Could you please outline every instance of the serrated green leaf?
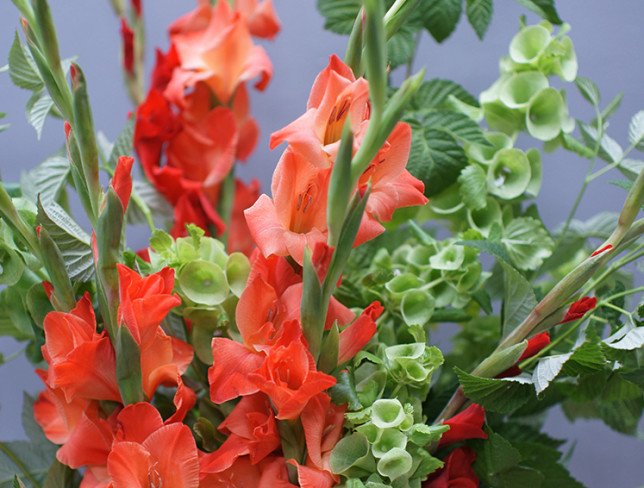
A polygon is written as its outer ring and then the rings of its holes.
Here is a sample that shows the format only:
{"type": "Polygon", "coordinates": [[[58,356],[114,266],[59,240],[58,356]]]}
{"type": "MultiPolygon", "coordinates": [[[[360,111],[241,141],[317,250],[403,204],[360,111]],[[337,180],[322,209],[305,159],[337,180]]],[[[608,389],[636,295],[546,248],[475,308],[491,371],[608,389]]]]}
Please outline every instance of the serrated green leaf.
{"type": "Polygon", "coordinates": [[[476,165],[470,165],[463,169],[458,179],[460,185],[459,190],[462,200],[469,209],[475,210],[485,208],[487,201],[487,185],[486,174],[480,166],[476,165]]]}
{"type": "Polygon", "coordinates": [[[149,212],[152,217],[171,218],[173,210],[171,204],[156,189],[156,188],[146,181],[140,180],[133,180],[131,201],[126,213],[127,223],[134,224],[142,223],[147,221],[146,212],[149,212]]]}
{"type": "Polygon", "coordinates": [[[94,265],[92,251],[90,245],[90,237],[82,229],[65,211],[61,206],[51,201],[48,205],[39,204],[37,221],[45,227],[58,247],[65,262],[70,279],[86,282],[94,276],[94,265]]]}
{"type": "Polygon", "coordinates": [[[484,407],[487,411],[504,414],[508,414],[516,410],[524,405],[532,398],[534,398],[534,389],[530,380],[522,376],[512,378],[500,379],[483,378],[471,375],[463,371],[458,368],[454,368],[455,372],[467,398],[484,407]]]}
{"type": "Polygon", "coordinates": [[[429,108],[444,109],[449,107],[448,103],[450,95],[467,104],[475,107],[479,106],[478,102],[474,96],[457,83],[451,80],[435,78],[427,81],[423,83],[413,98],[410,105],[414,110],[431,109],[429,108]]]}
{"type": "Polygon", "coordinates": [[[503,304],[503,336],[505,337],[521,323],[527,317],[537,304],[537,302],[532,285],[514,268],[508,263],[501,261],[500,263],[504,271],[503,276],[504,299],[503,304]]]}
{"type": "Polygon", "coordinates": [[[12,484],[13,488],[26,488],[26,486],[18,476],[16,475],[14,478],[13,482],[12,484]]]}
{"type": "Polygon", "coordinates": [[[412,136],[412,145],[407,166],[408,171],[425,184],[425,193],[429,196],[436,195],[456,181],[461,171],[467,164],[467,158],[462,148],[454,138],[447,132],[431,128],[425,129],[419,127],[414,130],[412,136]]]}
{"type": "MultiPolygon", "coordinates": [[[[623,98],[623,93],[620,92],[608,103],[601,113],[602,118],[604,121],[608,119],[620,106],[623,98]]],[[[592,123],[596,123],[595,119],[592,123]]]]}
{"type": "Polygon", "coordinates": [[[14,84],[18,87],[34,91],[40,90],[44,85],[29,51],[22,46],[17,32],[16,31],[12,46],[9,53],[9,74],[14,84]]]}
{"type": "Polygon", "coordinates": [[[18,287],[9,287],[0,291],[0,336],[5,336],[12,337],[19,341],[30,340],[34,339],[34,332],[32,322],[23,302],[23,295],[27,290],[22,290],[18,287]]]}
{"type": "MultiPolygon", "coordinates": [[[[620,145],[616,141],[606,134],[604,133],[600,139],[598,155],[606,161],[613,163],[621,160],[624,156],[624,152],[620,145]]],[[[580,122],[579,126],[583,137],[589,147],[595,147],[599,139],[599,135],[596,129],[580,122]]]]}
{"type": "Polygon", "coordinates": [[[65,188],[70,171],[70,164],[66,157],[62,156],[52,156],[39,165],[35,168],[21,175],[21,184],[23,192],[23,196],[36,203],[40,199],[44,205],[58,201],[63,189],[65,188]]]}
{"type": "Polygon", "coordinates": [[[493,0],[467,0],[466,5],[466,12],[468,20],[479,38],[479,39],[483,39],[491,21],[493,10],[493,0]]]}
{"type": "Polygon", "coordinates": [[[424,12],[424,26],[434,38],[437,42],[441,43],[453,33],[460,19],[462,12],[462,0],[424,0],[420,7],[424,12]]]}
{"type": "Polygon", "coordinates": [[[43,488],[72,488],[74,485],[74,470],[61,463],[55,459],[50,468],[44,481],[43,488]]]}
{"type": "Polygon", "coordinates": [[[498,434],[492,433],[483,444],[483,448],[479,459],[478,457],[475,465],[478,472],[483,466],[486,479],[490,479],[499,474],[519,464],[521,460],[520,452],[512,446],[510,442],[498,434]]]}
{"type": "Polygon", "coordinates": [[[559,25],[563,22],[556,9],[554,0],[515,0],[520,4],[539,15],[543,18],[551,22],[551,23],[559,25]]]}
{"type": "Polygon", "coordinates": [[[644,110],[635,114],[632,118],[629,125],[629,141],[633,147],[641,151],[644,151],[644,110]]]}
{"type": "Polygon", "coordinates": [[[554,247],[554,242],[543,225],[540,221],[531,217],[520,217],[514,219],[505,227],[501,241],[505,246],[513,264],[518,268],[524,270],[533,270],[538,268],[543,262],[547,258],[552,254],[554,247]]]}
{"type": "Polygon", "coordinates": [[[627,326],[623,328],[624,332],[620,333],[620,330],[610,338],[604,341],[608,346],[614,349],[625,350],[635,350],[644,347],[644,326],[632,328],[632,326],[627,326]]]}
{"type": "Polygon", "coordinates": [[[489,142],[485,137],[479,125],[466,115],[462,113],[444,110],[439,110],[431,109],[429,110],[423,110],[415,114],[418,123],[426,129],[432,129],[445,131],[454,138],[461,141],[489,146],[489,142]]]}
{"type": "Polygon", "coordinates": [[[324,28],[333,32],[340,34],[348,34],[352,31],[353,24],[362,5],[362,0],[317,0],[317,6],[318,10],[325,18],[324,28]]]}
{"type": "Polygon", "coordinates": [[[560,373],[565,363],[569,360],[572,355],[572,351],[570,353],[555,355],[540,359],[535,368],[532,377],[535,388],[537,394],[541,394],[560,373]]]}
{"type": "Polygon", "coordinates": [[[483,239],[479,240],[467,240],[459,241],[455,244],[459,245],[463,245],[475,248],[492,255],[500,259],[509,263],[510,262],[510,258],[503,244],[499,241],[494,241],[487,239],[483,239]]]}
{"type": "Polygon", "coordinates": [[[122,130],[117,137],[112,147],[107,163],[107,167],[112,169],[116,167],[119,156],[133,156],[133,150],[134,117],[131,117],[127,122],[122,130]]]}
{"type": "Polygon", "coordinates": [[[393,69],[408,62],[414,55],[416,48],[416,44],[415,31],[407,26],[402,26],[398,31],[387,43],[387,55],[390,66],[393,69]]]}
{"type": "Polygon", "coordinates": [[[595,83],[591,79],[581,76],[577,76],[575,83],[582,96],[592,105],[595,107],[599,107],[601,97],[599,90],[595,83]]]}
{"type": "Polygon", "coordinates": [[[54,106],[54,102],[46,91],[37,92],[31,97],[27,105],[27,118],[29,123],[33,126],[36,131],[38,140],[40,139],[46,118],[49,114],[54,106]]]}

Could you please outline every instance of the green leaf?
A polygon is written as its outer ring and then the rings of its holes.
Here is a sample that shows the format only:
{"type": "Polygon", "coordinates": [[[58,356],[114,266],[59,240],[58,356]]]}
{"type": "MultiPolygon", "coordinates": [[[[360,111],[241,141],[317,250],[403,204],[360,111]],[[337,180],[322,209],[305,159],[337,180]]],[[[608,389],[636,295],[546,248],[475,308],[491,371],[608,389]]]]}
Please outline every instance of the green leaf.
{"type": "Polygon", "coordinates": [[[644,347],[644,326],[632,328],[632,326],[626,326],[609,338],[604,341],[608,346],[614,349],[625,350],[635,350],[644,347]]]}
{"type": "Polygon", "coordinates": [[[94,274],[94,265],[92,251],[90,245],[90,237],[82,229],[65,211],[61,206],[54,202],[50,202],[47,206],[39,202],[37,221],[46,228],[59,249],[64,260],[70,279],[85,282],[91,280],[94,274]]]}
{"type": "Polygon", "coordinates": [[[348,404],[349,410],[354,411],[360,410],[362,406],[357,394],[353,380],[349,372],[343,369],[337,376],[337,383],[327,391],[328,392],[333,402],[338,405],[348,404]]]}
{"type": "Polygon", "coordinates": [[[583,137],[589,147],[595,147],[598,139],[600,142],[598,155],[607,162],[614,163],[622,160],[624,156],[624,152],[620,145],[612,138],[605,133],[602,136],[599,140],[599,135],[596,129],[580,122],[579,126],[583,137]]]}
{"type": "Polygon", "coordinates": [[[600,101],[600,93],[598,88],[594,82],[590,79],[582,76],[577,76],[575,83],[581,94],[589,103],[595,107],[599,107],[600,101]]]}
{"type": "Polygon", "coordinates": [[[562,133],[561,135],[561,139],[563,147],[568,150],[571,151],[580,156],[587,159],[592,159],[595,155],[594,150],[590,148],[574,137],[570,134],[562,133]]]}
{"type": "Polygon", "coordinates": [[[28,488],[40,488],[54,460],[57,447],[46,439],[40,427],[35,421],[33,414],[33,407],[34,399],[24,394],[22,417],[23,427],[28,440],[24,441],[0,442],[0,487],[12,487],[17,474],[28,488]]]}
{"type": "Polygon", "coordinates": [[[532,285],[514,268],[505,262],[501,261],[504,273],[503,276],[504,294],[503,309],[503,336],[505,337],[521,323],[527,317],[537,304],[537,302],[532,285]]]}
{"type": "Polygon", "coordinates": [[[479,404],[484,407],[487,411],[505,414],[511,413],[526,404],[530,399],[534,399],[534,389],[530,380],[522,376],[512,378],[500,379],[485,378],[474,376],[463,371],[458,368],[454,368],[455,372],[467,398],[474,402],[479,404]]]}
{"type": "Polygon", "coordinates": [[[56,460],[55,459],[49,470],[42,488],[73,488],[74,484],[74,470],[56,460]]]}
{"type": "Polygon", "coordinates": [[[467,164],[467,159],[463,150],[456,140],[447,132],[431,128],[416,128],[412,135],[412,145],[407,168],[409,172],[425,184],[425,193],[429,196],[436,195],[455,182],[463,169],[467,164]]]}
{"type": "Polygon", "coordinates": [[[131,117],[126,123],[123,129],[116,139],[111,149],[107,164],[107,168],[115,168],[119,157],[122,156],[133,156],[133,144],[134,124],[135,118],[131,117]]]}
{"type": "Polygon", "coordinates": [[[24,48],[21,43],[17,32],[16,32],[12,46],[9,53],[9,74],[14,84],[18,87],[34,91],[40,90],[44,85],[29,51],[24,48]]]}
{"type": "Polygon", "coordinates": [[[556,9],[554,0],[515,0],[520,4],[554,24],[562,24],[562,19],[560,18],[556,9]]]}
{"type": "Polygon", "coordinates": [[[475,107],[479,107],[477,99],[472,95],[459,84],[451,80],[435,78],[427,81],[423,83],[413,98],[410,105],[415,110],[428,109],[432,108],[441,109],[449,108],[449,99],[450,95],[467,104],[475,107]]]}
{"type": "Polygon", "coordinates": [[[629,125],[629,143],[640,151],[644,151],[644,110],[635,114],[632,118],[629,125]]]}
{"type": "Polygon", "coordinates": [[[127,209],[126,216],[128,223],[133,224],[138,224],[148,222],[148,217],[171,218],[173,210],[171,205],[163,195],[157,191],[155,187],[148,182],[143,180],[133,180],[132,192],[130,204],[127,209]]]}
{"type": "Polygon", "coordinates": [[[320,12],[325,18],[324,28],[333,32],[340,34],[348,34],[351,32],[355,19],[362,5],[362,0],[317,0],[317,7],[320,12]]]}
{"type": "Polygon", "coordinates": [[[540,221],[531,217],[520,217],[514,219],[505,227],[501,241],[505,246],[512,262],[520,269],[527,270],[533,270],[538,268],[543,262],[547,258],[552,254],[554,247],[554,242],[543,225],[540,221]]]}
{"type": "Polygon", "coordinates": [[[554,447],[548,446],[535,442],[518,442],[513,438],[515,442],[514,447],[520,451],[522,458],[521,464],[527,467],[538,470],[545,477],[541,486],[546,487],[569,488],[584,488],[584,486],[572,477],[566,468],[562,464],[560,460],[562,454],[554,447]]]}
{"type": "Polygon", "coordinates": [[[479,125],[466,115],[462,113],[444,110],[432,110],[421,111],[418,118],[418,123],[424,127],[444,131],[448,133],[457,140],[489,146],[490,144],[484,135],[479,125]]]}
{"type": "Polygon", "coordinates": [[[70,172],[70,164],[66,157],[56,155],[49,158],[35,168],[21,175],[21,185],[24,196],[35,203],[39,200],[45,205],[58,201],[67,183],[70,172]]]}
{"type": "Polygon", "coordinates": [[[462,200],[469,209],[475,210],[485,208],[487,201],[487,185],[486,174],[480,166],[476,165],[470,165],[463,169],[458,179],[460,185],[459,190],[462,200]]]}
{"type": "Polygon", "coordinates": [[[418,7],[424,9],[424,25],[437,42],[441,43],[453,33],[460,19],[462,12],[462,0],[426,0],[418,7]]]}
{"type": "Polygon", "coordinates": [[[466,12],[468,20],[479,38],[479,39],[483,39],[491,21],[493,10],[493,0],[467,0],[466,5],[466,12]]]}
{"type": "Polygon", "coordinates": [[[26,488],[26,486],[18,476],[16,475],[14,478],[12,486],[14,487],[12,488],[26,488]]]}
{"type": "Polygon", "coordinates": [[[116,335],[115,348],[117,361],[116,368],[116,376],[121,397],[125,405],[145,401],[145,396],[142,387],[141,356],[141,352],[139,346],[126,325],[119,325],[116,335]]]}
{"type": "Polygon", "coordinates": [[[415,31],[404,25],[387,43],[387,55],[390,66],[393,69],[408,62],[414,55],[416,47],[415,31]]]}
{"type": "Polygon", "coordinates": [[[519,464],[521,460],[521,453],[516,449],[504,438],[500,435],[492,432],[485,443],[484,441],[482,451],[475,464],[477,472],[482,471],[487,479],[491,479],[496,475],[513,467],[519,464]]]}
{"type": "Polygon", "coordinates": [[[27,340],[31,340],[35,337],[31,319],[23,303],[23,295],[25,292],[16,287],[9,287],[0,291],[0,336],[10,336],[20,341],[27,340]]]}
{"type": "MultiPolygon", "coordinates": [[[[10,127],[10,124],[0,124],[0,133],[10,127]]],[[[0,112],[0,119],[2,119],[6,117],[6,113],[2,112],[0,112]]]]}
{"type": "Polygon", "coordinates": [[[458,241],[456,244],[475,248],[487,253],[509,263],[510,262],[510,258],[505,248],[501,242],[493,240],[485,239],[479,240],[468,240],[458,241]]]}
{"type": "Polygon", "coordinates": [[[35,93],[28,102],[26,109],[28,122],[33,126],[36,131],[38,140],[40,139],[46,118],[54,106],[54,102],[46,91],[44,90],[35,93]]]}

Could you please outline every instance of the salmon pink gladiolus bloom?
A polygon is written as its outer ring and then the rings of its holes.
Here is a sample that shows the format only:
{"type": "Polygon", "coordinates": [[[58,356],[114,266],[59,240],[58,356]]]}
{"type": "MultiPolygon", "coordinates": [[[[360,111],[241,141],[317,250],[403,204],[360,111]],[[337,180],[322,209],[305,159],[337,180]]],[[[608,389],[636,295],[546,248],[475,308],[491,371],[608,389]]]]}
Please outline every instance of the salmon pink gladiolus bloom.
{"type": "Polygon", "coordinates": [[[345,120],[349,117],[352,125],[352,133],[359,133],[363,121],[369,119],[369,90],[367,81],[363,78],[356,80],[351,69],[336,56],[332,55],[327,66],[317,77],[311,90],[305,114],[284,128],[272,134],[270,142],[271,150],[285,141],[296,152],[312,163],[323,167],[329,165],[336,154],[345,120]]]}
{"type": "Polygon", "coordinates": [[[216,95],[220,103],[227,104],[239,84],[259,76],[260,80],[254,86],[263,91],[272,76],[272,65],[266,53],[262,47],[254,45],[248,28],[241,14],[233,11],[228,2],[219,2],[213,7],[208,0],[201,0],[200,5],[192,12],[177,20],[170,28],[170,38],[177,51],[180,61],[180,67],[176,69],[166,90],[166,97],[181,107],[186,89],[194,87],[197,82],[204,81],[216,95]]]}
{"type": "Polygon", "coordinates": [[[271,456],[254,465],[248,457],[244,456],[237,459],[231,467],[220,473],[201,473],[201,488],[245,488],[249,487],[264,488],[297,488],[297,486],[290,483],[287,470],[286,462],[283,457],[271,456]]]}
{"type": "Polygon", "coordinates": [[[42,353],[49,366],[46,383],[52,388],[61,390],[69,403],[76,397],[87,399],[121,401],[116,379],[116,364],[114,350],[106,332],[98,333],[94,312],[89,294],[85,294],[73,309],[69,313],[56,311],[48,313],[44,321],[45,343],[42,348],[42,353]]]}
{"type": "Polygon", "coordinates": [[[178,423],[165,425],[158,411],[150,403],[137,403],[126,407],[117,417],[117,427],[114,441],[107,460],[107,469],[113,488],[145,488],[166,486],[176,488],[199,488],[199,463],[197,447],[188,426],[178,423]]]}
{"type": "Polygon", "coordinates": [[[249,229],[257,245],[264,255],[292,256],[296,262],[303,264],[304,249],[308,246],[312,250],[317,243],[325,242],[327,238],[326,210],[330,168],[321,168],[312,164],[301,155],[290,149],[286,149],[273,175],[272,188],[273,200],[265,195],[260,196],[256,203],[245,212],[249,229]]]}
{"type": "Polygon", "coordinates": [[[274,8],[272,0],[234,0],[234,9],[243,15],[251,34],[257,37],[269,39],[274,38],[281,29],[281,25],[274,8]]]}

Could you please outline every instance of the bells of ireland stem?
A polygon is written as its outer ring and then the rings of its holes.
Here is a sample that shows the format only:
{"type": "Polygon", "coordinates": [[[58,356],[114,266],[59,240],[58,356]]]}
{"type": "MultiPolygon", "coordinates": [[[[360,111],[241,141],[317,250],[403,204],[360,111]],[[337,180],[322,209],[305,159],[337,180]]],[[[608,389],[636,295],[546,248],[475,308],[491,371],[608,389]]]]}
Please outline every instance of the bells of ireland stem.
{"type": "Polygon", "coordinates": [[[545,52],[552,40],[551,34],[551,30],[542,24],[525,27],[515,35],[510,44],[509,53],[511,60],[515,63],[523,65],[537,63],[539,59],[545,52]]]}
{"type": "Polygon", "coordinates": [[[504,200],[510,200],[521,196],[527,189],[531,179],[531,170],[530,163],[525,153],[518,149],[503,149],[497,153],[493,162],[488,168],[487,179],[488,191],[492,194],[504,200]]]}
{"type": "Polygon", "coordinates": [[[548,80],[545,75],[538,71],[524,71],[516,73],[505,79],[499,88],[499,99],[508,107],[514,109],[525,109],[534,95],[549,87],[548,80]]]}
{"type": "Polygon", "coordinates": [[[542,141],[549,141],[557,137],[560,132],[570,133],[574,128],[574,121],[569,116],[566,102],[560,92],[553,88],[547,88],[538,93],[531,99],[527,110],[525,122],[527,129],[531,136],[542,141]]]}
{"type": "Polygon", "coordinates": [[[466,155],[472,160],[486,166],[492,163],[496,154],[499,150],[513,148],[513,139],[506,134],[501,132],[488,132],[483,134],[490,145],[484,145],[476,143],[470,143],[465,148],[466,155]]]}
{"type": "Polygon", "coordinates": [[[492,228],[496,224],[500,224],[502,220],[502,212],[499,204],[496,199],[487,196],[485,208],[476,210],[472,209],[468,209],[467,214],[467,219],[470,226],[479,232],[485,237],[488,237],[492,228]]]}

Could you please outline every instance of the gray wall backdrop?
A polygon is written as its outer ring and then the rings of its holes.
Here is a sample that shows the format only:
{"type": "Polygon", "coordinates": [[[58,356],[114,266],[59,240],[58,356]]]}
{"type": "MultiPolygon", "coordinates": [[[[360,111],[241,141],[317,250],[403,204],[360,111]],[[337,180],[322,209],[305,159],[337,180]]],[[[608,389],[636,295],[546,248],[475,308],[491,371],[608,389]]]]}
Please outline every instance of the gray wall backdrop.
{"type": "MultiPolygon", "coordinates": [[[[603,1],[599,0],[567,0],[558,2],[561,16],[573,26],[571,34],[579,57],[580,73],[596,81],[607,101],[619,91],[624,93],[624,104],[608,130],[618,141],[625,142],[629,117],[644,107],[644,61],[641,50],[644,40],[644,2],[640,0],[603,1]]],[[[268,151],[268,135],[303,112],[312,80],[325,63],[329,53],[344,53],[345,38],[325,32],[313,0],[275,0],[284,29],[275,42],[265,44],[275,67],[275,78],[264,94],[253,94],[253,112],[262,127],[262,137],[256,152],[241,173],[245,178],[258,177],[266,189],[279,154],[268,151]]],[[[119,26],[110,9],[108,0],[51,0],[52,8],[58,29],[62,56],[76,55],[88,79],[96,126],[112,139],[118,134],[131,107],[123,88],[119,63],[119,26]]],[[[459,82],[472,92],[478,93],[497,78],[497,63],[517,29],[519,16],[527,12],[510,0],[497,0],[492,24],[484,42],[479,42],[468,25],[462,22],[456,33],[440,47],[425,35],[416,60],[416,68],[427,67],[427,77],[447,77],[459,82]]],[[[547,419],[546,430],[552,435],[572,439],[577,444],[570,465],[573,474],[590,487],[632,488],[644,484],[642,445],[637,440],[615,433],[595,420],[568,423],[559,410],[553,410],[547,419]]],[[[5,74],[0,76],[0,111],[7,112],[12,127],[0,136],[0,170],[5,180],[16,181],[21,172],[35,165],[60,147],[64,140],[61,122],[47,121],[41,141],[25,120],[24,107],[29,93],[15,88],[5,74]]],[[[559,151],[544,156],[544,185],[538,200],[542,216],[549,227],[560,222],[571,205],[585,173],[585,163],[567,153],[559,151]]],[[[20,358],[0,368],[0,439],[7,440],[23,436],[19,421],[22,391],[37,392],[41,387],[27,362],[20,358]]],[[[166,28],[171,21],[195,6],[192,0],[144,0],[148,44],[148,61],[152,60],[153,46],[167,47],[166,28]]],[[[608,183],[609,175],[594,182],[579,211],[579,216],[586,217],[603,210],[619,210],[624,193],[608,183]]],[[[0,0],[0,66],[5,63],[18,20],[15,9],[9,0],[0,0]]],[[[572,115],[588,120],[592,113],[572,87],[569,91],[572,115]]],[[[137,229],[130,237],[129,244],[135,249],[145,244],[148,234],[137,229]]],[[[13,341],[0,338],[0,352],[8,354],[20,347],[13,341]]],[[[531,23],[536,18],[528,13],[531,23]]]]}

